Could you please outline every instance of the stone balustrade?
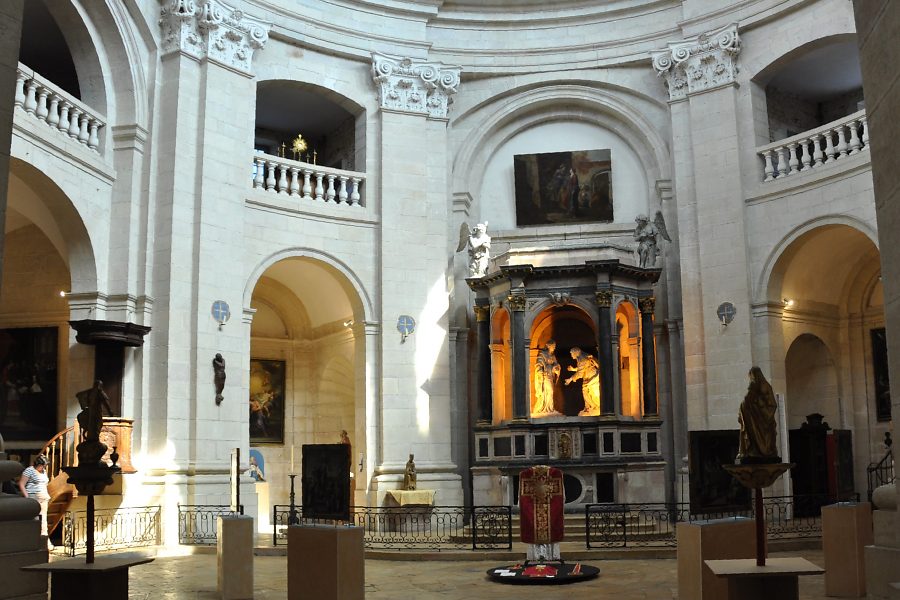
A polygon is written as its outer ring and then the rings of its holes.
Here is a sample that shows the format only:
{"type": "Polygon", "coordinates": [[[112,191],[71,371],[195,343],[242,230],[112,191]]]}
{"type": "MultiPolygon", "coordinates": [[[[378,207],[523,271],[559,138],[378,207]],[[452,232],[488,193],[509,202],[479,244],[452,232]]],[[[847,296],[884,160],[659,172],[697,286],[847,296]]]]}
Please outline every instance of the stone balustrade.
{"type": "Polygon", "coordinates": [[[791,176],[814,169],[868,149],[869,143],[867,120],[864,109],[815,129],[766,145],[758,147],[755,152],[764,159],[764,181],[767,182],[791,176]]]}
{"type": "Polygon", "coordinates": [[[74,97],[23,64],[18,63],[14,104],[15,106],[54,129],[99,153],[102,130],[106,126],[105,117],[87,106],[74,97]]]}
{"type": "Polygon", "coordinates": [[[365,173],[330,168],[265,154],[259,154],[254,157],[254,164],[252,180],[254,188],[264,190],[271,193],[284,194],[310,201],[334,203],[360,207],[362,186],[365,180],[365,173]]]}

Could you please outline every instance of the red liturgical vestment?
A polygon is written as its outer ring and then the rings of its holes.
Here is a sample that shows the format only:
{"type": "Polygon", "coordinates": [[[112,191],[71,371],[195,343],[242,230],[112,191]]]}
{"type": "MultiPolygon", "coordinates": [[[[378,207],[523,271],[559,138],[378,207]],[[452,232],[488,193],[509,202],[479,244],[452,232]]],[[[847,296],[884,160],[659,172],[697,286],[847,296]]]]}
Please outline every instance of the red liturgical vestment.
{"type": "Polygon", "coordinates": [[[547,544],[561,542],[564,536],[564,506],[563,475],[559,469],[546,466],[535,466],[521,472],[519,478],[519,492],[521,541],[528,544],[547,544]]]}

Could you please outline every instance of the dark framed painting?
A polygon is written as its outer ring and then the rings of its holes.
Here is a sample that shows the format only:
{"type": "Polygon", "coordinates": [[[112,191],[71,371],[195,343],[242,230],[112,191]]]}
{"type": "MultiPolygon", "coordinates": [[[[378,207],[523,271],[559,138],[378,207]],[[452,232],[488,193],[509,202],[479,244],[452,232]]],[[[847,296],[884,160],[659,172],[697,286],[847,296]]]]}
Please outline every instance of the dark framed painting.
{"type": "Polygon", "coordinates": [[[350,521],[350,470],[351,460],[349,444],[337,443],[339,444],[303,444],[302,449],[302,474],[301,478],[302,500],[302,514],[304,518],[350,521]]]}
{"type": "Polygon", "coordinates": [[[273,360],[251,359],[250,364],[249,409],[250,445],[283,444],[284,440],[285,408],[285,373],[286,365],[284,361],[273,360]]]}
{"type": "Polygon", "coordinates": [[[48,440],[57,433],[58,379],[58,327],[43,327],[39,328],[22,328],[0,329],[0,431],[6,440],[48,440]]]}
{"type": "Polygon", "coordinates": [[[750,490],[739,483],[721,466],[725,464],[733,464],[739,448],[739,430],[689,431],[689,468],[690,490],[690,514],[705,514],[712,518],[719,516],[726,516],[736,511],[750,510],[751,498],[750,490]]]}
{"type": "Polygon", "coordinates": [[[891,405],[890,384],[888,367],[886,331],[884,327],[870,330],[872,349],[872,357],[875,395],[876,417],[877,421],[882,422],[891,421],[891,405]]]}
{"type": "Polygon", "coordinates": [[[611,153],[609,149],[597,150],[586,150],[520,155],[514,156],[516,218],[518,226],[529,225],[561,224],[583,222],[613,222],[613,203],[611,153]]]}

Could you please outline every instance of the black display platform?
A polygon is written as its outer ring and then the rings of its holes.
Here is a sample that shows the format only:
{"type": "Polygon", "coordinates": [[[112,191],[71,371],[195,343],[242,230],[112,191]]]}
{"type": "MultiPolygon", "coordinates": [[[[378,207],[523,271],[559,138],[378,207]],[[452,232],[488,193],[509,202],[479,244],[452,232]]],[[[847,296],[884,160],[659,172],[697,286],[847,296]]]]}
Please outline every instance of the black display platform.
{"type": "Polygon", "coordinates": [[[580,563],[550,562],[527,562],[509,566],[494,567],[486,572],[488,576],[493,582],[518,585],[554,585],[569,584],[596,578],[600,572],[598,568],[580,563]]]}

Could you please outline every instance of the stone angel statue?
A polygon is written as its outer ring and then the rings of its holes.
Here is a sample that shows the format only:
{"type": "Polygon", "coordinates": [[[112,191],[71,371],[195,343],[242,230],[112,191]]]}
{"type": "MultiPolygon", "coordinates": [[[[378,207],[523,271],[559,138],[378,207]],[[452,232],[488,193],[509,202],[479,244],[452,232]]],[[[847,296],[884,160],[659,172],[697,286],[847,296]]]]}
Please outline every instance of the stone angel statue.
{"type": "Polygon", "coordinates": [[[460,227],[460,235],[457,253],[467,249],[470,258],[469,265],[470,277],[482,277],[486,274],[490,257],[490,248],[491,238],[486,233],[488,222],[478,223],[474,228],[470,229],[467,223],[463,222],[460,227]]]}
{"type": "Polygon", "coordinates": [[[660,236],[665,240],[671,242],[665,223],[662,211],[657,210],[653,222],[644,214],[639,214],[635,219],[637,225],[633,234],[634,239],[638,242],[637,252],[640,268],[653,268],[660,253],[657,240],[660,236]]]}

